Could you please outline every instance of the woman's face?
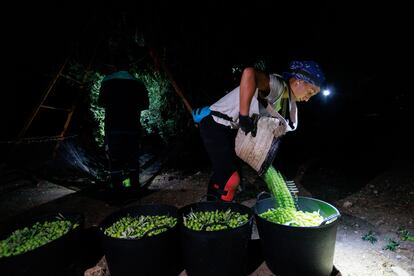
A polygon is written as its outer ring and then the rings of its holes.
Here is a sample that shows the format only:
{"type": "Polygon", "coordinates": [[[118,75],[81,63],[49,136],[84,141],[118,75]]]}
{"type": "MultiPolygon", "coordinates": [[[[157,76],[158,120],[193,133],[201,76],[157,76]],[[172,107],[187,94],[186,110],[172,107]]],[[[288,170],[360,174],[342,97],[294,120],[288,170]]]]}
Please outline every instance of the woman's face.
{"type": "Polygon", "coordinates": [[[317,86],[307,82],[303,80],[293,79],[291,79],[291,83],[290,84],[291,88],[296,100],[300,102],[303,101],[307,102],[311,97],[319,93],[321,88],[317,86]]]}

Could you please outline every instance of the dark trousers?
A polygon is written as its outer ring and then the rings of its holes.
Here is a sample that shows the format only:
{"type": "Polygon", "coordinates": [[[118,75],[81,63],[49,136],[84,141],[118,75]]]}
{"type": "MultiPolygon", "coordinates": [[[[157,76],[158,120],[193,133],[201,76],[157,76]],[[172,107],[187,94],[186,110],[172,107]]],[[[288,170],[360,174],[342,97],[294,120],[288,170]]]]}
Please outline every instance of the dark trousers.
{"type": "Polygon", "coordinates": [[[207,193],[216,195],[218,190],[213,188],[213,185],[217,184],[221,190],[222,190],[233,173],[238,170],[238,159],[235,150],[235,138],[237,134],[237,130],[234,130],[229,127],[216,123],[211,115],[209,115],[200,122],[200,132],[204,145],[212,164],[212,173],[207,193]]]}
{"type": "Polygon", "coordinates": [[[108,160],[111,179],[111,184],[117,187],[121,187],[123,180],[130,178],[130,182],[133,187],[139,187],[139,133],[136,131],[112,131],[105,131],[105,143],[108,160]]]}

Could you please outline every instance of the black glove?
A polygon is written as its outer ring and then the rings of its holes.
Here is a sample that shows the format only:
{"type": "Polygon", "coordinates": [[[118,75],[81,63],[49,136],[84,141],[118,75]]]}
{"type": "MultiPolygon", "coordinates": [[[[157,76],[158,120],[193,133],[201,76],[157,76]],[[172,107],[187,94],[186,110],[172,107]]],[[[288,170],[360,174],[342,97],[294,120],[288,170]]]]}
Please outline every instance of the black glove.
{"type": "Polygon", "coordinates": [[[256,135],[255,126],[253,118],[239,114],[239,127],[244,131],[246,135],[250,132],[254,138],[256,135]]]}

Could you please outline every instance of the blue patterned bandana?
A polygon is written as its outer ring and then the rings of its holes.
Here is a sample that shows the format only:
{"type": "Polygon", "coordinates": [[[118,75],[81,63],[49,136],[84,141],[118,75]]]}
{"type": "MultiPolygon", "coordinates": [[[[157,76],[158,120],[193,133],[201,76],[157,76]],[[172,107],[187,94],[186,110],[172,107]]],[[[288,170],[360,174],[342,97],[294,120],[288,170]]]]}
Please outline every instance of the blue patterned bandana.
{"type": "Polygon", "coordinates": [[[302,80],[320,87],[322,86],[325,80],[324,74],[317,63],[313,61],[292,61],[289,66],[289,71],[282,74],[287,79],[291,78],[291,77],[302,80]]]}

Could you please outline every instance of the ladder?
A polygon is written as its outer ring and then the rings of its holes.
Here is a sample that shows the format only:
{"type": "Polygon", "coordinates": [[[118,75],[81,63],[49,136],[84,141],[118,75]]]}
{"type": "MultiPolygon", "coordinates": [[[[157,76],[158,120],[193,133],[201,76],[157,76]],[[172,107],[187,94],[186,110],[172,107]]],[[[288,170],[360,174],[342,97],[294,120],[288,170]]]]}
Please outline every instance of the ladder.
{"type": "MultiPolygon", "coordinates": [[[[65,59],[65,60],[54,77],[50,82],[48,86],[44,91],[39,102],[19,133],[16,142],[19,143],[26,139],[44,138],[45,140],[52,141],[57,141],[52,154],[53,158],[56,158],[57,152],[61,142],[65,139],[65,135],[68,129],[81,94],[87,80],[87,75],[92,65],[96,52],[95,50],[84,73],[81,81],[74,78],[69,75],[64,73],[69,61],[69,57],[65,59]],[[40,117],[38,113],[42,110],[57,111],[65,114],[63,122],[63,126],[57,135],[48,135],[46,137],[26,137],[26,135],[36,118],[40,117]],[[76,85],[78,89],[77,94],[73,100],[71,105],[69,108],[65,108],[46,104],[51,95],[54,91],[60,79],[65,79],[76,85]]],[[[55,91],[55,93],[59,93],[59,91],[55,91]]]]}
{"type": "Polygon", "coordinates": [[[25,138],[26,134],[33,123],[38,116],[41,110],[52,110],[66,113],[66,114],[62,130],[58,134],[47,137],[50,139],[62,140],[67,130],[71,120],[73,116],[74,111],[76,107],[76,99],[72,104],[70,108],[65,108],[46,104],[47,99],[49,98],[52,92],[55,88],[59,80],[62,78],[66,79],[77,84],[78,88],[82,89],[84,86],[83,82],[79,81],[68,75],[63,73],[66,68],[69,60],[69,58],[67,58],[60,67],[58,71],[50,83],[41,96],[39,104],[37,105],[19,133],[17,138],[17,142],[21,142],[25,138]]]}

